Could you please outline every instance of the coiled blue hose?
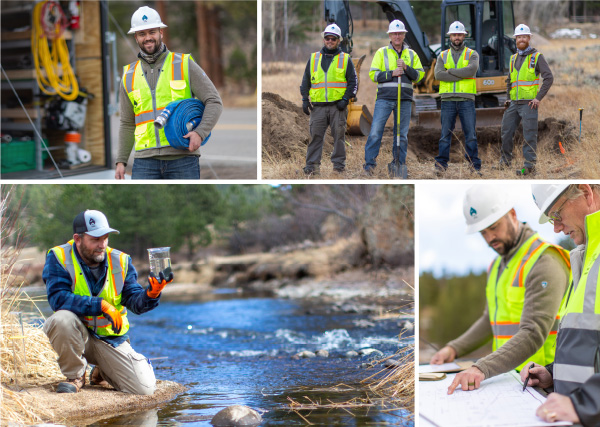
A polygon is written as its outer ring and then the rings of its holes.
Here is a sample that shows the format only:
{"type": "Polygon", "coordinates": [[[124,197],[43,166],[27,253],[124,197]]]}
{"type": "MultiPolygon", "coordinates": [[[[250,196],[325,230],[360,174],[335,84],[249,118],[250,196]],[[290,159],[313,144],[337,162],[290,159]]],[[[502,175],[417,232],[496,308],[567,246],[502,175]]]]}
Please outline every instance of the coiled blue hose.
{"type": "MultiPolygon", "coordinates": [[[[196,99],[186,99],[169,103],[165,109],[172,111],[164,128],[165,135],[171,146],[178,149],[187,150],[189,146],[189,139],[183,137],[196,127],[201,121],[205,107],[201,101],[196,99]]],[[[205,145],[211,136],[211,132],[202,142],[201,145],[205,145]]]]}

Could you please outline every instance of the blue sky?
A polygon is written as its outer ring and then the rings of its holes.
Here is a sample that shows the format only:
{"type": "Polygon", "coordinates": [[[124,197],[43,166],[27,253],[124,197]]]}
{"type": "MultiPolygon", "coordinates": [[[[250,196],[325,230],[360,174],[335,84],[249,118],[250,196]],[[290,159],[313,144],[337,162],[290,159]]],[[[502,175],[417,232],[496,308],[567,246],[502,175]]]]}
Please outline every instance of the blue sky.
{"type": "MultiPolygon", "coordinates": [[[[465,221],[462,211],[463,198],[467,189],[474,185],[482,185],[482,182],[447,182],[433,181],[420,183],[417,187],[417,224],[419,232],[419,271],[432,271],[438,278],[443,272],[462,275],[470,271],[479,272],[487,269],[497,253],[487,245],[479,233],[467,235],[465,231],[465,221]]],[[[526,222],[544,238],[557,244],[565,235],[554,233],[551,225],[547,223],[542,225],[538,224],[539,212],[532,198],[530,183],[505,182],[497,182],[510,187],[515,196],[515,206],[518,220],[526,222]]]]}

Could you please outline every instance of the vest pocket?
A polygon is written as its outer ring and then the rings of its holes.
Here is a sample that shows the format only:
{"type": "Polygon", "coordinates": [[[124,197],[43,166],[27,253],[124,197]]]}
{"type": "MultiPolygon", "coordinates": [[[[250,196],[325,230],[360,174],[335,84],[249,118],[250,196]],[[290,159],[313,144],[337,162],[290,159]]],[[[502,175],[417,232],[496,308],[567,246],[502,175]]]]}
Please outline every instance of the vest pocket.
{"type": "Polygon", "coordinates": [[[142,103],[141,96],[139,88],[138,90],[134,90],[129,93],[129,96],[131,101],[133,105],[134,114],[136,114],[136,115],[140,113],[142,108],[142,103]]]}
{"type": "Polygon", "coordinates": [[[187,85],[185,80],[171,80],[170,83],[171,93],[171,97],[172,101],[175,101],[185,99],[185,94],[187,85]]]}
{"type": "Polygon", "coordinates": [[[512,287],[512,286],[507,289],[506,299],[507,301],[507,308],[509,312],[512,319],[520,319],[522,312],[523,305],[525,296],[525,287],[512,287]]]}

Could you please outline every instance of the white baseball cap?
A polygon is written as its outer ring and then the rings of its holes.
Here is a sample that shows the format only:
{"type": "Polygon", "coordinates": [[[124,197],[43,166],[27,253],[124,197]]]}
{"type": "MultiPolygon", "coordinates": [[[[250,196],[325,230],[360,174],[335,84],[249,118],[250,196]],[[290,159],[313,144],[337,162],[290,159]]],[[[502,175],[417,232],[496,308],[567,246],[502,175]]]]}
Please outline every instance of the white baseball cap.
{"type": "Polygon", "coordinates": [[[85,233],[93,237],[99,237],[111,233],[120,234],[117,230],[110,228],[107,218],[102,212],[95,210],[86,210],[86,211],[79,213],[75,218],[73,222],[73,232],[77,234],[81,233],[85,233]]]}

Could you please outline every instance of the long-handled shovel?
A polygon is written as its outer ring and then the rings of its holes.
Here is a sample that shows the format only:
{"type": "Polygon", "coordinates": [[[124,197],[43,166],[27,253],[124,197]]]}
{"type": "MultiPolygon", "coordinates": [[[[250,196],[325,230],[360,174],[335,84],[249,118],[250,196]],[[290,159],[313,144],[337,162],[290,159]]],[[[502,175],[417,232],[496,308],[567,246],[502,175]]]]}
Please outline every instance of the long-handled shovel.
{"type": "MultiPolygon", "coordinates": [[[[388,164],[388,171],[389,175],[393,178],[398,178],[407,179],[407,168],[405,164],[400,164],[399,158],[395,154],[392,163],[388,164]]],[[[399,157],[400,145],[400,127],[401,105],[401,81],[402,75],[398,75],[398,96],[397,113],[397,117],[395,141],[397,148],[398,155],[399,157]]]]}

